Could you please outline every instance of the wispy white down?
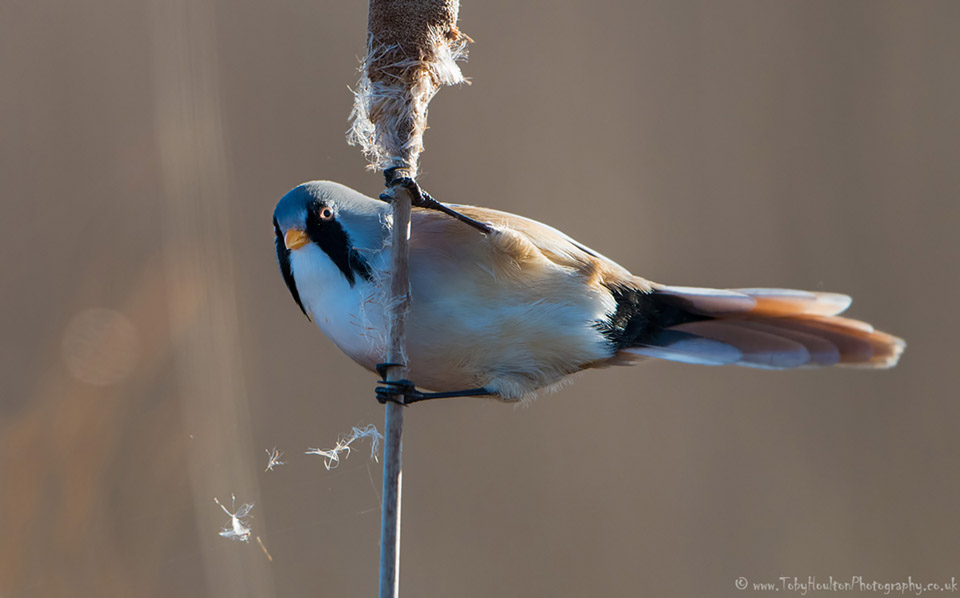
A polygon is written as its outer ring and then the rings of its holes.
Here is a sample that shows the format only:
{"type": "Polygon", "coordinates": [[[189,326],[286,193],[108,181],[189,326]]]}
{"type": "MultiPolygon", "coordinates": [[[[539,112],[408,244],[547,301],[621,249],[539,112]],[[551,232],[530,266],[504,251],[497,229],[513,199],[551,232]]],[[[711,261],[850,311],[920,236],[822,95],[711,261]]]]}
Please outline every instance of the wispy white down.
{"type": "Polygon", "coordinates": [[[275,468],[286,464],[286,462],[279,459],[284,454],[275,447],[272,449],[266,449],[266,453],[268,454],[268,462],[265,471],[271,471],[275,468]]]}
{"type": "Polygon", "coordinates": [[[353,427],[350,434],[339,438],[334,448],[330,449],[324,449],[314,448],[310,449],[305,453],[323,456],[326,470],[331,470],[339,465],[341,458],[346,459],[351,454],[351,446],[357,439],[370,438],[370,458],[377,462],[380,443],[384,438],[373,423],[361,428],[353,427]]]}
{"type": "Polygon", "coordinates": [[[214,501],[230,518],[229,524],[220,531],[219,535],[226,538],[237,541],[248,542],[251,534],[250,521],[250,512],[254,506],[254,503],[244,504],[237,508],[235,506],[235,495],[231,495],[233,512],[229,511],[215,496],[214,501]]]}

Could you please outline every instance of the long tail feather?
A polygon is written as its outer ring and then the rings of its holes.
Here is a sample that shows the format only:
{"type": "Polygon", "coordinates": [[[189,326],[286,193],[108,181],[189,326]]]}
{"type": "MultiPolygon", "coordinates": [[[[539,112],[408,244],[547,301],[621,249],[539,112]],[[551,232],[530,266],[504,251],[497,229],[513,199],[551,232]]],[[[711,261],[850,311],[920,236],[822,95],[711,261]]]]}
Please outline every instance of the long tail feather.
{"type": "Polygon", "coordinates": [[[634,346],[624,349],[627,354],[708,365],[734,365],[770,369],[830,366],[834,365],[870,368],[889,368],[896,364],[905,347],[904,340],[874,329],[867,323],[839,316],[851,303],[850,297],[840,294],[778,289],[715,289],[663,286],[653,292],[667,305],[678,307],[688,316],[673,322],[663,322],[663,329],[652,335],[647,335],[634,346]]]}

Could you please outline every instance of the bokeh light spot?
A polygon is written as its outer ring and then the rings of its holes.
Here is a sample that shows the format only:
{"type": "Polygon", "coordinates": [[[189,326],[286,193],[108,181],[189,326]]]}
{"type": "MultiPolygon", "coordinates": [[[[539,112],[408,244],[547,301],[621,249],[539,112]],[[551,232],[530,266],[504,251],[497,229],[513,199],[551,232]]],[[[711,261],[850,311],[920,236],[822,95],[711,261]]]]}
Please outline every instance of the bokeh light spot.
{"type": "Polygon", "coordinates": [[[75,316],[68,325],[63,337],[62,352],[66,366],[72,375],[79,380],[91,384],[105,386],[121,382],[129,376],[136,364],[139,346],[137,329],[127,317],[117,311],[103,308],[92,308],[84,311],[75,316]]]}

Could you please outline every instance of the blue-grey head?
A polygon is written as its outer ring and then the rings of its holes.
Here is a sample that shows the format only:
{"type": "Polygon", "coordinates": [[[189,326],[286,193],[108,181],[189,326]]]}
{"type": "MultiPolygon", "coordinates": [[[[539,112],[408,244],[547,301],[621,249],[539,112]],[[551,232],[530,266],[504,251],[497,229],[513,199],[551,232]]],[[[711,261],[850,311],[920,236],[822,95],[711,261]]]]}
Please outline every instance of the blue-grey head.
{"type": "Polygon", "coordinates": [[[329,259],[343,278],[351,287],[363,280],[371,280],[371,269],[365,254],[382,248],[387,231],[389,208],[388,204],[368,197],[341,184],[328,181],[315,181],[299,185],[287,193],[276,206],[273,219],[279,265],[285,282],[298,306],[307,315],[296,280],[297,265],[293,255],[312,245],[318,247],[323,252],[310,251],[310,259],[329,259]]]}

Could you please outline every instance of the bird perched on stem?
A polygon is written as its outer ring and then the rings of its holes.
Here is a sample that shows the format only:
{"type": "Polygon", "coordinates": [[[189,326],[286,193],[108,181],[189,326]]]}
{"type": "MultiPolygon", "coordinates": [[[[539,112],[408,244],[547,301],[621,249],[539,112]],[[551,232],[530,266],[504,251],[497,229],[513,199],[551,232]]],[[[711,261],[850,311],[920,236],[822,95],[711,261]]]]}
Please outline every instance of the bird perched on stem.
{"type": "MultiPolygon", "coordinates": [[[[906,343],[865,323],[839,316],[852,302],[847,295],[782,289],[715,289],[661,285],[634,275],[618,264],[544,224],[516,215],[478,207],[451,205],[458,213],[491,227],[486,233],[432,209],[412,209],[409,263],[411,301],[407,321],[407,363],[412,381],[431,392],[418,391],[410,382],[378,388],[380,400],[396,400],[402,395],[407,403],[433,398],[487,395],[514,401],[559,385],[570,375],[589,368],[628,364],[648,357],[702,365],[735,365],[768,369],[810,368],[836,365],[886,369],[896,364],[906,343]]],[[[303,183],[282,197],[274,213],[277,252],[282,275],[296,303],[346,355],[373,372],[383,363],[387,341],[386,300],[390,266],[391,206],[332,181],[303,183]]]]}

